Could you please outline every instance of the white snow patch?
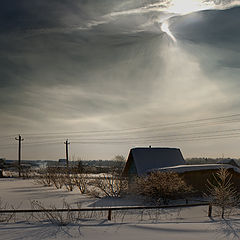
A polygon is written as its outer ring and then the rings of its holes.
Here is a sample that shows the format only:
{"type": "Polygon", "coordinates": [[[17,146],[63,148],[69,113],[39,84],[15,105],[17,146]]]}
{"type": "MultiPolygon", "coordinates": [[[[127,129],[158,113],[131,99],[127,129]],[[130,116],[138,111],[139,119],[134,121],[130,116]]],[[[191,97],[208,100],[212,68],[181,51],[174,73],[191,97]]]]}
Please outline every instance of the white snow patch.
{"type": "Polygon", "coordinates": [[[233,169],[235,172],[240,173],[240,169],[231,165],[227,164],[201,164],[197,165],[180,165],[171,167],[159,168],[152,169],[148,170],[148,172],[159,171],[173,171],[178,173],[182,173],[192,171],[210,170],[215,169],[219,169],[223,167],[224,168],[229,169],[233,169]]]}
{"type": "MultiPolygon", "coordinates": [[[[61,240],[72,239],[82,239],[91,240],[95,239],[102,240],[120,240],[124,239],[131,240],[143,240],[148,239],[155,240],[165,240],[178,239],[191,240],[214,239],[240,239],[240,218],[238,214],[228,220],[221,220],[215,217],[211,219],[207,217],[207,206],[202,206],[198,207],[191,207],[182,209],[148,210],[140,210],[130,211],[125,214],[112,211],[113,221],[106,220],[106,216],[96,219],[87,219],[61,227],[54,225],[49,222],[29,222],[25,220],[6,223],[0,223],[0,230],[1,234],[0,239],[15,240],[21,239],[32,240],[45,240],[57,239],[61,240]]],[[[88,207],[101,200],[103,204],[105,199],[96,199],[80,194],[77,190],[70,192],[63,189],[58,191],[52,187],[44,187],[35,184],[30,180],[6,179],[0,179],[0,186],[1,198],[7,203],[16,206],[20,206],[21,209],[29,207],[28,200],[38,200],[47,204],[61,205],[63,199],[70,203],[82,202],[84,207],[88,207]]],[[[133,199],[111,199],[113,203],[122,205],[139,204],[133,199]]]]}

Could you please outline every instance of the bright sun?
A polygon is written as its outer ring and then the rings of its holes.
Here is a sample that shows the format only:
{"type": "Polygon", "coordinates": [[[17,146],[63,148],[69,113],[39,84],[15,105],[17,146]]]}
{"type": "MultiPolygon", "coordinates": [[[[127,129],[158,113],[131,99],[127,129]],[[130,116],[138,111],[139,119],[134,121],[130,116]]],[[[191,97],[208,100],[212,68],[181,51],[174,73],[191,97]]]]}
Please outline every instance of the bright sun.
{"type": "Polygon", "coordinates": [[[212,6],[201,0],[173,0],[171,1],[171,5],[168,9],[168,11],[181,14],[185,14],[190,13],[196,11],[207,9],[211,7],[212,6]]]}

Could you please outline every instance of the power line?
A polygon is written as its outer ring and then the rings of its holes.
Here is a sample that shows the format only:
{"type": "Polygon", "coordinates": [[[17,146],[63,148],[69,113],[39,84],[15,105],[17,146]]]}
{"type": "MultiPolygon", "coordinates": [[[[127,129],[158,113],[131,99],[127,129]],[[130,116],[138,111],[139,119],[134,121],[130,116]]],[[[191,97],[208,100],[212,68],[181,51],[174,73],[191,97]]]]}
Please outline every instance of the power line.
{"type": "MultiPolygon", "coordinates": [[[[134,128],[116,129],[95,130],[78,131],[66,132],[55,132],[35,133],[25,133],[25,136],[38,136],[59,135],[80,134],[88,134],[93,133],[91,134],[102,133],[109,133],[114,132],[112,133],[120,132],[124,132],[142,130],[152,128],[172,127],[176,127],[180,125],[187,124],[186,126],[189,126],[189,124],[194,124],[199,122],[200,126],[205,125],[212,124],[231,123],[239,120],[240,122],[240,119],[234,119],[234,118],[239,117],[240,118],[240,114],[233,114],[231,115],[227,115],[215,117],[205,118],[178,122],[161,124],[157,124],[146,126],[138,127],[134,128]],[[219,120],[221,119],[225,121],[218,122],[208,123],[208,121],[215,120],[219,120]],[[233,118],[233,119],[228,120],[228,118],[233,118]]],[[[9,137],[13,135],[7,135],[9,136],[5,136],[5,137],[9,137]]],[[[186,125],[182,126],[183,127],[186,125]]]]}
{"type": "MultiPolygon", "coordinates": [[[[106,138],[103,134],[101,138],[82,138],[74,139],[76,138],[72,137],[73,140],[78,141],[113,141],[117,139],[120,140],[135,140],[140,138],[143,139],[165,138],[171,138],[176,137],[200,135],[201,138],[202,136],[201,135],[207,135],[211,134],[211,136],[219,136],[219,133],[223,133],[234,132],[234,134],[238,133],[240,130],[238,127],[237,129],[233,129],[209,131],[198,132],[186,133],[179,133],[162,135],[157,134],[150,136],[149,135],[147,136],[141,135],[137,137],[124,137],[118,138],[120,137],[110,138],[106,138]]],[[[57,142],[41,141],[36,141],[38,142],[25,143],[28,144],[38,144],[51,143],[55,143],[57,142]]]]}
{"type": "MultiPolygon", "coordinates": [[[[190,139],[194,139],[193,140],[197,138],[206,139],[210,137],[212,138],[215,137],[229,136],[229,137],[233,136],[234,137],[239,134],[240,129],[226,129],[228,130],[212,131],[202,132],[184,133],[172,134],[162,135],[142,136],[135,137],[113,138],[90,138],[76,139],[75,138],[74,143],[84,143],[82,142],[92,143],[90,142],[96,143],[107,142],[105,143],[112,142],[127,142],[141,139],[142,140],[149,141],[153,141],[157,139],[173,141],[180,141],[185,140],[187,136],[189,140],[190,139]],[[233,132],[235,133],[230,133],[233,132]]],[[[25,146],[43,145],[46,144],[58,144],[61,142],[53,141],[38,141],[36,142],[29,142],[25,143],[25,146]]],[[[3,144],[5,145],[0,145],[0,147],[7,147],[12,145],[10,144],[3,144]]]]}
{"type": "MultiPolygon", "coordinates": [[[[128,139],[124,140],[120,139],[119,140],[115,139],[110,140],[108,139],[104,139],[96,141],[94,140],[88,141],[90,140],[74,141],[71,143],[76,144],[98,144],[102,145],[117,144],[130,144],[134,145],[141,144],[158,143],[171,142],[180,143],[178,142],[195,141],[212,140],[225,139],[238,138],[240,137],[240,133],[237,133],[233,134],[228,134],[216,135],[200,136],[190,137],[169,138],[163,138],[159,137],[159,139],[147,138],[141,138],[141,137],[134,139],[128,139]]],[[[52,144],[56,145],[60,143],[61,142],[41,143],[40,142],[35,144],[29,143],[30,144],[25,144],[26,147],[31,146],[35,146],[48,144],[52,144]]],[[[11,148],[15,146],[9,144],[2,147],[3,148],[11,148]]]]}
{"type": "MultiPolygon", "coordinates": [[[[176,130],[174,128],[154,129],[145,130],[144,132],[123,132],[107,134],[107,133],[104,134],[104,137],[110,136],[114,135],[114,136],[118,135],[118,139],[120,136],[131,137],[132,135],[133,134],[144,134],[145,131],[149,136],[149,133],[154,132],[156,135],[159,131],[161,135],[162,131],[163,133],[163,130],[179,131],[179,130],[183,131],[189,129],[195,128],[198,127],[215,126],[215,128],[218,124],[222,124],[222,122],[212,122],[214,123],[210,123],[199,125],[190,125],[183,126],[176,128],[176,130]]],[[[41,143],[42,142],[47,141],[47,142],[51,139],[52,141],[61,140],[63,137],[67,137],[65,135],[63,136],[54,136],[48,135],[50,136],[41,136],[37,137],[39,139],[42,139],[41,143]]],[[[71,135],[72,140],[73,139],[79,137],[84,137],[91,138],[93,135],[94,134],[88,135],[79,134],[77,135],[71,135]]],[[[197,132],[199,133],[181,133],[181,135],[187,135],[200,134],[204,134],[201,132],[197,132]]],[[[32,137],[30,136],[29,135],[28,140],[35,139],[36,137],[32,137]]],[[[225,130],[228,131],[234,131],[238,129],[231,129],[229,130],[225,130]]],[[[103,136],[102,134],[100,135],[95,133],[94,136],[99,135],[99,137],[103,136]]],[[[226,122],[229,123],[229,122],[230,121],[226,122]]]]}
{"type": "MultiPolygon", "coordinates": [[[[204,127],[211,126],[216,127],[220,124],[236,123],[240,121],[240,114],[232,114],[223,116],[207,118],[197,119],[189,121],[185,121],[165,124],[160,124],[152,126],[146,126],[144,127],[113,130],[86,131],[78,132],[47,133],[31,134],[27,134],[29,140],[37,138],[40,140],[38,141],[25,142],[24,146],[34,146],[50,144],[59,144],[63,136],[73,134],[71,137],[73,139],[72,143],[87,144],[129,144],[142,142],[146,143],[153,142],[177,142],[207,140],[214,140],[222,138],[234,138],[239,137],[240,132],[240,128],[207,131],[187,132],[189,129],[193,129],[197,127],[204,127]],[[169,133],[163,134],[164,130],[172,131],[169,133]],[[154,135],[150,133],[154,131],[154,135]],[[133,136],[133,134],[137,134],[137,136],[133,136]]],[[[21,136],[19,134],[19,138],[14,138],[20,142],[19,158],[21,161],[21,143],[24,139],[19,140],[21,136]]],[[[0,148],[11,148],[13,144],[0,144],[0,148]]],[[[9,138],[11,135],[5,137],[9,138]]],[[[68,147],[67,141],[65,143],[68,147]]]]}

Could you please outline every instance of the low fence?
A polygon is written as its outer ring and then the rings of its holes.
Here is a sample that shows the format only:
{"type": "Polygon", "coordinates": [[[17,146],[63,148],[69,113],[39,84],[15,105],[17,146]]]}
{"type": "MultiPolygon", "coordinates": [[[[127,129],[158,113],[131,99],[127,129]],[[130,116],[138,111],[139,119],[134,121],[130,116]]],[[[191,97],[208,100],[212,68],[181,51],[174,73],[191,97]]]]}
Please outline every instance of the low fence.
{"type": "Polygon", "coordinates": [[[157,209],[161,209],[182,208],[190,207],[203,206],[208,206],[208,217],[212,217],[212,204],[207,202],[202,202],[204,203],[181,204],[175,205],[152,206],[141,206],[121,207],[110,207],[82,208],[77,208],[49,209],[22,209],[14,210],[16,209],[8,210],[0,210],[0,214],[13,213],[30,213],[51,212],[88,212],[107,211],[108,213],[108,220],[111,221],[112,217],[112,211],[117,211],[122,210],[120,211],[136,210],[157,209]]]}

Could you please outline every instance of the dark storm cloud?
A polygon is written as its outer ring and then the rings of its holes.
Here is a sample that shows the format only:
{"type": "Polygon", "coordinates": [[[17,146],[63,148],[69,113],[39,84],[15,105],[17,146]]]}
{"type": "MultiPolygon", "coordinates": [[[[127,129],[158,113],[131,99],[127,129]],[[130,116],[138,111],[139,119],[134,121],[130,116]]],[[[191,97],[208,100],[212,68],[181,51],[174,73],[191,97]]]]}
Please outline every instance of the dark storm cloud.
{"type": "Polygon", "coordinates": [[[19,30],[40,29],[81,26],[84,27],[88,21],[100,20],[98,18],[112,12],[130,11],[136,9],[148,6],[150,4],[158,3],[158,8],[162,2],[164,7],[170,1],[161,1],[157,0],[145,1],[139,0],[131,1],[127,0],[120,2],[117,0],[91,1],[91,2],[84,0],[81,1],[77,0],[61,0],[63,1],[53,0],[50,1],[46,0],[20,0],[22,1],[15,0],[1,1],[0,18],[1,23],[0,27],[0,31],[5,32],[15,31],[19,30]]]}
{"type": "Polygon", "coordinates": [[[114,1],[104,1],[105,4],[95,1],[90,4],[86,1],[70,0],[71,1],[65,0],[59,1],[55,0],[51,0],[51,3],[47,0],[20,0],[22,1],[15,0],[11,0],[5,1],[1,2],[0,15],[1,24],[0,31],[11,31],[33,29],[47,28],[62,27],[69,27],[73,25],[79,25],[83,24],[87,20],[97,18],[100,14],[100,16],[105,13],[114,5],[114,1]]]}
{"type": "MultiPolygon", "coordinates": [[[[30,82],[53,85],[57,83],[64,84],[69,84],[80,81],[81,82],[90,81],[94,77],[89,77],[89,73],[96,72],[106,66],[111,67],[113,63],[116,65],[124,58],[128,57],[135,49],[129,51],[131,44],[144,44],[148,37],[151,41],[152,36],[145,34],[122,34],[122,32],[137,30],[138,26],[146,22],[147,17],[139,17],[130,15],[127,17],[118,17],[111,19],[110,23],[105,20],[100,19],[99,16],[110,13],[112,8],[119,10],[123,10],[127,7],[134,7],[133,3],[127,2],[121,6],[114,8],[114,1],[105,1],[101,4],[97,1],[90,4],[84,1],[50,1],[30,1],[25,0],[6,2],[0,10],[1,22],[2,22],[0,30],[5,33],[0,36],[0,46],[2,66],[0,70],[3,79],[0,86],[11,86],[18,83],[20,87],[30,82]],[[127,46],[122,52],[119,46],[127,46]]],[[[135,7],[141,6],[136,0],[135,7]]]]}
{"type": "MultiPolygon", "coordinates": [[[[55,0],[50,4],[45,1],[24,2],[15,4],[12,9],[9,5],[5,5],[5,12],[2,16],[2,20],[5,24],[0,30],[5,33],[0,36],[0,49],[1,53],[0,64],[1,86],[0,106],[3,112],[12,119],[18,118],[23,119],[31,118],[32,122],[45,121],[50,122],[57,119],[77,119],[94,116],[110,114],[116,114],[120,111],[129,109],[132,104],[136,103],[134,98],[143,91],[147,94],[141,97],[141,101],[147,102],[152,86],[151,81],[146,81],[150,76],[159,74],[158,64],[161,62],[154,47],[159,48],[159,42],[158,38],[161,34],[159,25],[156,32],[140,32],[141,27],[137,26],[146,23],[149,13],[145,17],[128,15],[123,17],[119,16],[104,20],[98,19],[98,15],[110,13],[111,4],[94,4],[90,7],[88,3],[74,1],[69,5],[64,2],[59,3],[55,0]],[[146,69],[146,62],[157,60],[146,69]],[[11,16],[16,16],[15,21],[11,16]],[[94,24],[89,24],[94,20],[94,24]],[[150,44],[153,48],[148,48],[150,44]],[[77,88],[77,92],[72,90],[77,88]],[[132,99],[131,104],[128,99],[132,99]],[[94,15],[95,11],[99,12],[94,15]]],[[[2,126],[8,126],[14,122],[2,119],[2,126]]],[[[27,124],[29,129],[35,124],[27,124]]],[[[120,7],[115,10],[124,10],[124,7],[120,7]]]]}
{"type": "Polygon", "coordinates": [[[240,7],[235,7],[230,9],[224,10],[208,10],[200,12],[190,14],[185,16],[175,17],[171,19],[171,24],[170,28],[176,38],[183,41],[183,42],[187,42],[193,46],[192,50],[193,54],[198,55],[203,61],[201,63],[207,67],[210,66],[215,65],[215,67],[223,67],[238,68],[240,65],[240,59],[239,55],[240,49],[239,45],[240,39],[240,30],[239,32],[240,18],[238,17],[240,14],[240,7]]]}
{"type": "Polygon", "coordinates": [[[240,38],[240,31],[238,30],[240,23],[240,18],[238,17],[240,13],[240,7],[230,8],[232,9],[222,10],[207,10],[190,14],[185,16],[176,17],[171,19],[171,24],[170,28],[175,36],[180,39],[192,41],[198,43],[221,44],[228,44],[229,48],[235,47],[238,45],[240,38]]]}

